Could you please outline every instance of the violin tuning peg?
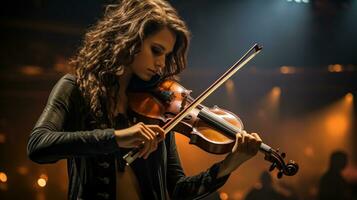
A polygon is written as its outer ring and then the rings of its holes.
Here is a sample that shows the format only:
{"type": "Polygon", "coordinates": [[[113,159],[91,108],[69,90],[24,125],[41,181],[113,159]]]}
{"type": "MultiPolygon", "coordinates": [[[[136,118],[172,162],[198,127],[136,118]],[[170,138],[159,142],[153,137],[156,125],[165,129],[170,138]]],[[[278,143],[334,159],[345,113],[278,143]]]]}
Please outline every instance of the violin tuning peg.
{"type": "Polygon", "coordinates": [[[282,170],[281,172],[280,170],[277,175],[278,180],[279,179],[282,178],[283,174],[282,170]]]}
{"type": "Polygon", "coordinates": [[[214,104],[213,109],[218,109],[219,108],[216,104],[215,106],[214,104]]]}
{"type": "Polygon", "coordinates": [[[284,153],[281,153],[281,157],[284,158],[286,157],[286,153],[282,152],[284,153]]]}
{"type": "Polygon", "coordinates": [[[275,162],[273,163],[272,164],[269,169],[269,171],[273,171],[276,167],[276,163],[275,162]]]}

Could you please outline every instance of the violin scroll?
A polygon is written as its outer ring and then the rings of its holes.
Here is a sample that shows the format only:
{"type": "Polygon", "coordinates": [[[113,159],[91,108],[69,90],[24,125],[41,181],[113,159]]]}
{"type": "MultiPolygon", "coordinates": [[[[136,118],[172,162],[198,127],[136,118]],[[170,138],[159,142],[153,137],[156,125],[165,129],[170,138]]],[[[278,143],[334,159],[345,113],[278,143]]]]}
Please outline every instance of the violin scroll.
{"type": "Polygon", "coordinates": [[[298,171],[299,167],[297,163],[295,161],[291,160],[286,164],[284,160],[284,159],[286,156],[286,154],[284,153],[279,154],[279,149],[275,150],[271,148],[268,152],[265,152],[265,160],[266,160],[272,163],[269,169],[269,171],[273,171],[275,168],[279,170],[278,175],[277,173],[277,178],[281,179],[283,175],[290,176],[291,176],[295,175],[298,171]]]}

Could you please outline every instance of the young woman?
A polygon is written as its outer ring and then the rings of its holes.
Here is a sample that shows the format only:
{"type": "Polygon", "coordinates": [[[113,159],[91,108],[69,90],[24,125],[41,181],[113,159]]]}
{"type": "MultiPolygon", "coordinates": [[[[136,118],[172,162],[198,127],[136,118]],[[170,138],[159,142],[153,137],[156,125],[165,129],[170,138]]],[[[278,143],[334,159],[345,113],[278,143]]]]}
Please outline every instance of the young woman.
{"type": "Polygon", "coordinates": [[[105,15],[86,35],[83,45],[72,61],[75,71],[74,75],[68,74],[61,78],[51,92],[46,106],[31,134],[28,143],[28,154],[30,159],[38,163],[53,163],[61,159],[67,159],[69,179],[69,199],[192,199],[204,196],[216,190],[226,182],[230,173],[257,153],[261,140],[256,133],[249,134],[245,133],[237,134],[236,144],[229,155],[223,160],[198,175],[188,177],[184,174],[177,151],[173,132],[165,135],[159,126],[140,122],[135,124],[130,121],[127,114],[128,104],[127,91],[134,87],[145,88],[157,84],[162,80],[178,74],[186,67],[186,55],[189,43],[189,31],[174,9],[164,0],[123,0],[117,5],[109,6],[105,15]],[[122,157],[132,148],[138,147],[142,142],[145,146],[141,149],[139,158],[127,167],[122,157]]]}

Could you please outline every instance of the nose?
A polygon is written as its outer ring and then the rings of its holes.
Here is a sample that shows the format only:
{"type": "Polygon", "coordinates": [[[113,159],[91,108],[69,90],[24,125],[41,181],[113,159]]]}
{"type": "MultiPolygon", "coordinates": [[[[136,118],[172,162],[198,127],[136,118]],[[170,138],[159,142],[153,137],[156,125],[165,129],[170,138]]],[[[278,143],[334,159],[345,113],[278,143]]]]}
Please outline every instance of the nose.
{"type": "Polygon", "coordinates": [[[165,65],[165,55],[161,56],[160,56],[156,59],[155,63],[155,67],[159,70],[160,70],[165,67],[166,63],[165,65]]]}

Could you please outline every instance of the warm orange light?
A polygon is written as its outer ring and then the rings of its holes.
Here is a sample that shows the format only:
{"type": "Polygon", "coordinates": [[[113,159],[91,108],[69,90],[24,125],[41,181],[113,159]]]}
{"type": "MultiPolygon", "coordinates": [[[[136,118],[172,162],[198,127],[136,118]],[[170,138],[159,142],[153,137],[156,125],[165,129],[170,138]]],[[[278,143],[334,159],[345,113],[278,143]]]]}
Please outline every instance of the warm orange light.
{"type": "Polygon", "coordinates": [[[275,86],[272,90],[272,94],[275,98],[276,97],[280,96],[281,92],[281,91],[280,87],[275,86]]]}
{"type": "Polygon", "coordinates": [[[221,200],[227,200],[228,198],[228,194],[225,192],[220,192],[220,194],[219,195],[221,200]]]}
{"type": "Polygon", "coordinates": [[[7,176],[4,172],[0,172],[0,182],[4,182],[3,183],[7,182],[7,176]]]}
{"type": "Polygon", "coordinates": [[[343,70],[343,68],[341,64],[333,64],[328,66],[328,71],[331,72],[342,72],[343,70]]]}
{"type": "Polygon", "coordinates": [[[34,76],[43,74],[43,72],[44,72],[42,68],[38,66],[34,66],[31,65],[27,66],[22,66],[24,67],[20,68],[20,72],[26,75],[30,76],[34,76]]]}
{"type": "Polygon", "coordinates": [[[280,73],[285,74],[292,74],[296,72],[296,68],[292,66],[284,66],[280,67],[280,73]]]}
{"type": "Polygon", "coordinates": [[[234,84],[233,80],[230,79],[226,81],[225,86],[228,93],[228,94],[232,94],[234,91],[234,84]]]}
{"type": "Polygon", "coordinates": [[[338,115],[333,115],[328,117],[326,121],[326,130],[330,135],[334,135],[339,136],[343,135],[347,132],[348,128],[349,125],[348,120],[345,115],[340,114],[336,114],[338,115]]]}
{"type": "Polygon", "coordinates": [[[0,133],[0,144],[5,143],[6,142],[6,138],[5,134],[0,133]]]}
{"type": "Polygon", "coordinates": [[[270,92],[267,106],[271,109],[273,109],[268,112],[272,112],[278,108],[280,98],[281,94],[281,90],[280,87],[275,86],[275,88],[274,86],[270,92]]]}
{"type": "Polygon", "coordinates": [[[311,187],[309,190],[310,195],[315,196],[316,196],[318,192],[318,188],[314,187],[311,187]]]}
{"type": "Polygon", "coordinates": [[[47,183],[48,179],[47,175],[45,174],[41,174],[39,179],[37,180],[37,184],[41,187],[45,187],[47,183]]]}
{"type": "Polygon", "coordinates": [[[37,184],[41,187],[45,187],[47,182],[44,178],[40,178],[37,180],[37,184]]]}
{"type": "Polygon", "coordinates": [[[17,168],[17,172],[22,175],[24,175],[28,174],[28,168],[24,166],[21,166],[17,168]]]}
{"type": "Polygon", "coordinates": [[[353,102],[353,94],[351,93],[349,93],[345,95],[345,98],[346,102],[351,103],[353,102]]]}
{"type": "Polygon", "coordinates": [[[304,152],[305,155],[309,157],[312,157],[314,154],[314,149],[311,147],[305,147],[304,152]]]}
{"type": "Polygon", "coordinates": [[[234,197],[231,199],[243,199],[244,195],[242,191],[237,190],[237,191],[234,192],[232,196],[234,197]]]}

